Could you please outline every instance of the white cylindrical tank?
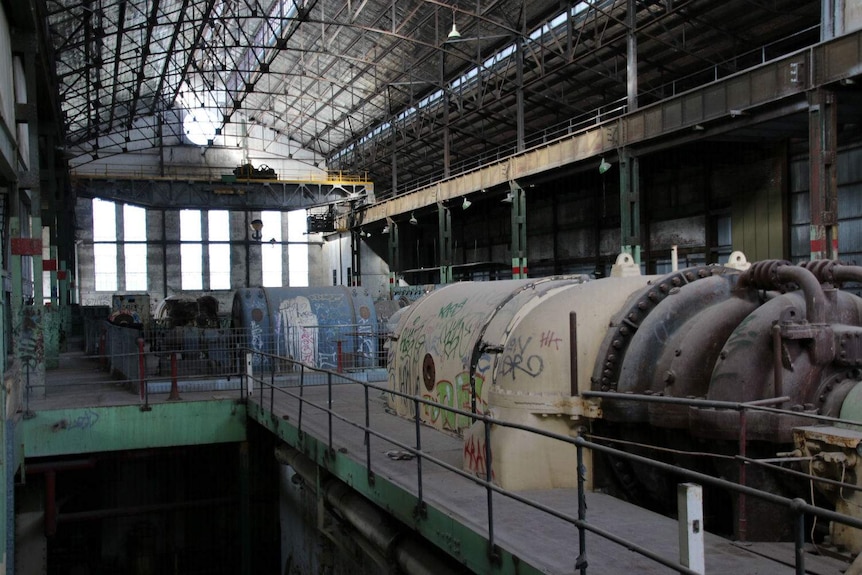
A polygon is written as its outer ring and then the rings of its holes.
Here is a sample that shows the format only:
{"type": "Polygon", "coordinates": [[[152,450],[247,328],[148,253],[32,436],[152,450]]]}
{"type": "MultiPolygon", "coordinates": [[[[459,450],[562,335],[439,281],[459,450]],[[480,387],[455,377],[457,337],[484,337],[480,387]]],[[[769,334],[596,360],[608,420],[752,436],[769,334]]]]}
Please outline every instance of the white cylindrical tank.
{"type": "MultiPolygon", "coordinates": [[[[437,289],[403,311],[389,346],[389,388],[411,396],[419,396],[432,404],[418,404],[423,423],[465,437],[463,463],[467,470],[482,475],[486,473],[485,427],[481,422],[474,424],[470,417],[445,410],[451,408],[488,415],[496,419],[530,425],[569,435],[574,422],[596,408],[579,398],[579,391],[589,389],[595,358],[611,318],[633,292],[645,286],[650,278],[637,275],[592,281],[582,276],[487,282],[462,282],[437,289]]],[[[547,488],[574,485],[576,478],[571,465],[575,448],[550,439],[540,439],[509,428],[491,426],[492,477],[507,489],[547,488]]],[[[412,418],[416,414],[414,401],[390,394],[390,405],[399,415],[412,418]]]]}

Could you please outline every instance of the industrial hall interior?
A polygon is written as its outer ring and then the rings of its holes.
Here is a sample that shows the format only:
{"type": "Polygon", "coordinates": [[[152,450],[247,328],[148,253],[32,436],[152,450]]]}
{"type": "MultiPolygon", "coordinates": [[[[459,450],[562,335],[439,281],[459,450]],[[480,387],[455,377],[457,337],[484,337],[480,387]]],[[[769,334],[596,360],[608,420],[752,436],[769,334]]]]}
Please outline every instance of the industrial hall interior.
{"type": "Polygon", "coordinates": [[[0,0],[0,575],[221,574],[335,575],[862,574],[862,0],[0,0]]]}

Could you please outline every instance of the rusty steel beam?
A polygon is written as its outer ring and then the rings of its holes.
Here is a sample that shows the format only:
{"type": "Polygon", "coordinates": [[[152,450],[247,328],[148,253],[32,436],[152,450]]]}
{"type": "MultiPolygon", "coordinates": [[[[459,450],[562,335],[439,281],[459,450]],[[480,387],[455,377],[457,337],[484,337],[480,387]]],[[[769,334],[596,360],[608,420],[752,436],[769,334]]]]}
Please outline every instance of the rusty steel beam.
{"type": "Polygon", "coordinates": [[[838,255],[837,144],[837,105],[834,91],[818,88],[808,94],[809,110],[809,177],[810,233],[810,257],[811,261],[823,259],[837,259],[838,255]]]}

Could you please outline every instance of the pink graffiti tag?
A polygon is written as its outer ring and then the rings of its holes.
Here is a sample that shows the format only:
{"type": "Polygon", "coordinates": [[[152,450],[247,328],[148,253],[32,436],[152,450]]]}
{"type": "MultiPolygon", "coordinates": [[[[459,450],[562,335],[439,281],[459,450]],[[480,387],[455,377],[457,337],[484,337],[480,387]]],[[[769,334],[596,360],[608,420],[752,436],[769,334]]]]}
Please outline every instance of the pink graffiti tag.
{"type": "Polygon", "coordinates": [[[558,336],[552,331],[546,331],[541,334],[540,347],[549,347],[553,346],[557,350],[559,350],[559,345],[562,341],[562,338],[558,336]]]}

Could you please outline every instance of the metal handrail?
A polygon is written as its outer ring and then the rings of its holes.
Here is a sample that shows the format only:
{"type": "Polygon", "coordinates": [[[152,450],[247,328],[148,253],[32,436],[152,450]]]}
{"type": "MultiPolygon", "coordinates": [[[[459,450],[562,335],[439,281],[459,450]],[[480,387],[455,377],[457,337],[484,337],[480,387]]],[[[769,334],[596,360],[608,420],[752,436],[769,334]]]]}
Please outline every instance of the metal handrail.
{"type": "MultiPolygon", "coordinates": [[[[370,480],[373,476],[371,461],[370,438],[374,436],[413,455],[417,462],[417,514],[423,515],[422,464],[423,459],[483,487],[487,493],[488,525],[488,541],[490,549],[495,549],[494,534],[493,493],[498,494],[527,505],[573,525],[579,530],[579,544],[580,554],[575,565],[585,574],[585,530],[591,532],[681,573],[698,573],[685,566],[660,556],[648,549],[587,522],[586,515],[584,485],[580,477],[583,466],[583,448],[646,465],[695,481],[760,499],[790,509],[796,516],[795,544],[796,572],[804,574],[804,519],[808,515],[862,529],[862,520],[812,505],[799,498],[792,499],[620,450],[578,437],[574,438],[517,423],[504,421],[482,414],[443,405],[433,401],[368,382],[358,380],[343,374],[300,364],[299,394],[287,388],[271,385],[269,411],[274,417],[276,391],[299,402],[298,432],[302,437],[302,408],[305,403],[327,414],[327,449],[334,454],[333,432],[332,428],[334,419],[363,431],[366,445],[365,464],[370,480]],[[490,429],[492,425],[520,430],[575,446],[578,454],[578,518],[569,515],[495,485],[491,479],[490,429]],[[483,422],[485,431],[486,461],[485,478],[478,477],[424,452],[421,446],[421,423],[419,415],[419,405],[425,405],[469,418],[474,422],[483,422]],[[371,389],[412,401],[415,411],[416,446],[411,445],[372,429],[370,425],[368,396],[371,389]],[[354,421],[334,411],[331,406],[333,385],[355,385],[362,385],[364,389],[365,423],[354,421]],[[307,370],[327,374],[327,407],[304,397],[304,378],[307,370]]],[[[781,411],[758,402],[723,402],[692,399],[643,396],[649,400],[733,409],[740,411],[781,411]]],[[[262,379],[252,376],[261,386],[261,409],[266,408],[263,398],[263,387],[268,384],[262,379]]],[[[787,410],[783,412],[803,417],[807,414],[787,410]]],[[[773,398],[766,402],[780,402],[787,398],[773,398]]],[[[625,399],[640,399],[626,394],[625,399]]]]}

